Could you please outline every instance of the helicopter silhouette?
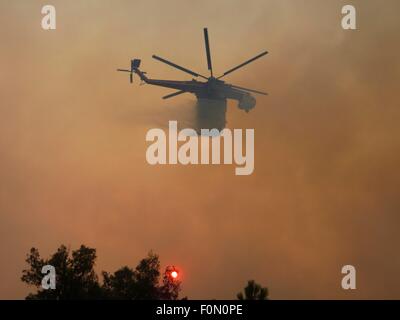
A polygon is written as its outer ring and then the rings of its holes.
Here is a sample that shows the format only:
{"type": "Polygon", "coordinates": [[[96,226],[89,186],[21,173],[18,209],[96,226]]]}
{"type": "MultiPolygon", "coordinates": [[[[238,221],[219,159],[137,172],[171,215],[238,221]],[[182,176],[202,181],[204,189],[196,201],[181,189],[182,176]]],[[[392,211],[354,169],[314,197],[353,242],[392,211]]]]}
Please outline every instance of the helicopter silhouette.
{"type": "MultiPolygon", "coordinates": [[[[238,108],[248,112],[256,106],[256,99],[250,94],[253,93],[267,95],[266,92],[250,89],[227,83],[220,79],[235,71],[264,56],[269,53],[265,51],[250,59],[228,70],[218,77],[214,77],[211,56],[208,33],[207,28],[204,28],[204,37],[208,71],[209,69],[211,75],[207,77],[156,55],[151,56],[155,59],[166,64],[191,75],[195,77],[201,77],[207,81],[200,81],[193,79],[190,81],[185,81],[154,79],[148,78],[145,73],[139,69],[141,62],[140,58],[131,60],[131,65],[130,69],[117,69],[117,71],[130,73],[130,82],[133,83],[133,75],[137,74],[143,83],[179,90],[161,98],[168,99],[188,92],[193,94],[198,98],[199,114],[200,117],[210,118],[214,112],[225,115],[226,109],[226,100],[230,99],[238,101],[238,108]]],[[[218,127],[222,127],[226,124],[224,119],[223,124],[219,123],[218,127]]]]}
{"type": "Polygon", "coordinates": [[[141,60],[137,59],[131,60],[131,69],[117,69],[117,71],[128,72],[130,77],[130,82],[133,83],[133,75],[137,74],[142,82],[149,84],[179,90],[161,98],[168,99],[187,92],[194,94],[197,98],[196,111],[197,109],[196,126],[196,131],[200,132],[202,128],[215,128],[222,131],[226,124],[226,113],[227,99],[237,100],[238,104],[238,108],[247,112],[254,108],[256,104],[256,99],[250,94],[253,93],[267,95],[266,92],[246,88],[227,83],[220,79],[227,75],[266,55],[269,51],[265,51],[227,71],[218,77],[214,77],[211,58],[211,54],[207,28],[204,28],[204,38],[207,61],[207,66],[210,73],[209,78],[156,55],[151,56],[155,59],[177,69],[196,77],[201,77],[207,81],[200,81],[193,79],[189,81],[165,80],[148,78],[145,73],[139,69],[141,60]]]}

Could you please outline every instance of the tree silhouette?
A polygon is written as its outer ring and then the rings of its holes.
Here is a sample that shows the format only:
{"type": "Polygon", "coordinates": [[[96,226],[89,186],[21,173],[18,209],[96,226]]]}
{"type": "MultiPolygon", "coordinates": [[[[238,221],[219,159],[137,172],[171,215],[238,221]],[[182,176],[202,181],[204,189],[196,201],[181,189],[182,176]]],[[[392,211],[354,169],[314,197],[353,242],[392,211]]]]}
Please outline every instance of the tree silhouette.
{"type": "Polygon", "coordinates": [[[113,274],[108,273],[103,271],[103,285],[104,295],[109,299],[125,300],[134,299],[136,292],[136,283],[135,278],[134,271],[128,267],[122,267],[113,274]]]}
{"type": "Polygon", "coordinates": [[[162,282],[159,286],[160,270],[160,264],[158,255],[150,252],[146,258],[141,260],[135,270],[133,270],[128,267],[124,267],[118,270],[113,275],[103,271],[104,285],[103,283],[103,288],[108,298],[113,299],[153,300],[157,299],[168,300],[174,300],[178,299],[181,282],[170,278],[167,273],[164,273],[162,282]]]}
{"type": "Polygon", "coordinates": [[[62,245],[58,249],[50,258],[45,260],[41,258],[38,249],[34,248],[31,249],[26,261],[31,267],[23,271],[22,281],[30,285],[34,286],[38,289],[37,293],[28,295],[27,299],[94,299],[101,298],[101,289],[94,268],[96,257],[96,250],[82,245],[78,250],[72,251],[72,257],[70,257],[70,251],[66,247],[62,245]],[[46,290],[42,288],[42,280],[44,276],[41,271],[44,265],[52,265],[56,270],[56,289],[52,290],[46,290]]]}
{"type": "Polygon", "coordinates": [[[265,288],[262,287],[253,280],[249,280],[247,285],[244,289],[244,295],[241,291],[237,294],[237,298],[240,300],[268,300],[268,290],[265,286],[265,288]]]}
{"type": "MultiPolygon", "coordinates": [[[[160,294],[159,298],[163,300],[177,300],[179,295],[181,282],[179,280],[175,279],[172,278],[170,272],[166,271],[163,276],[162,284],[159,288],[159,294],[160,294]]],[[[186,297],[182,299],[187,299],[186,297]]]]}
{"type": "Polygon", "coordinates": [[[150,252],[146,258],[142,259],[138,265],[134,270],[126,266],[121,268],[112,274],[102,271],[103,281],[101,285],[94,270],[96,255],[96,250],[82,245],[78,250],[72,251],[72,256],[66,246],[61,246],[49,259],[45,260],[40,257],[38,249],[32,248],[27,257],[26,261],[31,268],[23,270],[22,281],[37,288],[36,294],[29,294],[26,299],[55,299],[59,300],[68,299],[113,299],[136,300],[149,300],[153,299],[176,300],[179,295],[181,283],[169,277],[165,273],[160,285],[160,264],[158,255],[150,252]],[[56,271],[56,288],[48,290],[42,288],[42,280],[45,275],[41,273],[43,265],[50,265],[54,267],[56,271]]]}

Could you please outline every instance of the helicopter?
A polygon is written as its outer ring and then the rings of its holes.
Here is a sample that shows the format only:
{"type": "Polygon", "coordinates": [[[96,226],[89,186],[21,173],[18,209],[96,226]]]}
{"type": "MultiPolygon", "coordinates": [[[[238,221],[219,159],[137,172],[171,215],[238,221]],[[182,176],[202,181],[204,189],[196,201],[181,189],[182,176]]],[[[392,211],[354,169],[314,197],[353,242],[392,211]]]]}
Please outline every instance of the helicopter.
{"type": "Polygon", "coordinates": [[[130,73],[130,82],[132,83],[134,74],[138,75],[142,82],[152,85],[160,86],[178,90],[161,98],[168,99],[182,94],[187,92],[195,95],[199,101],[205,100],[213,102],[222,103],[226,111],[226,99],[232,99],[238,101],[238,108],[248,112],[256,106],[256,100],[250,93],[267,95],[266,92],[250,89],[227,83],[221,79],[229,74],[266,55],[269,51],[265,51],[250,59],[228,70],[216,78],[213,74],[213,70],[211,56],[208,33],[208,28],[203,28],[204,36],[207,65],[210,75],[207,77],[191,70],[174,63],[157,55],[153,55],[152,58],[193,76],[202,78],[207,81],[199,81],[195,79],[188,81],[165,80],[148,78],[145,73],[139,69],[141,62],[140,58],[131,60],[131,65],[130,69],[117,69],[117,71],[130,73]]]}

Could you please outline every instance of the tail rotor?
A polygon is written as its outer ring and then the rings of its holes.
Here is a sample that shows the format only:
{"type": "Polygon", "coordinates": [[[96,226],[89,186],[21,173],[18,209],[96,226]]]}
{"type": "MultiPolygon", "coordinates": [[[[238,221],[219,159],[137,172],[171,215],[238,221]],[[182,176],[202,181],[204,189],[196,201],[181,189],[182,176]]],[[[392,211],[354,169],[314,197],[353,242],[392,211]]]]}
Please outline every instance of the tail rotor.
{"type": "Polygon", "coordinates": [[[133,73],[135,73],[138,68],[139,68],[141,60],[139,59],[135,59],[131,60],[131,66],[130,70],[126,69],[117,69],[117,71],[122,72],[126,72],[130,74],[130,83],[133,83],[133,73]]]}

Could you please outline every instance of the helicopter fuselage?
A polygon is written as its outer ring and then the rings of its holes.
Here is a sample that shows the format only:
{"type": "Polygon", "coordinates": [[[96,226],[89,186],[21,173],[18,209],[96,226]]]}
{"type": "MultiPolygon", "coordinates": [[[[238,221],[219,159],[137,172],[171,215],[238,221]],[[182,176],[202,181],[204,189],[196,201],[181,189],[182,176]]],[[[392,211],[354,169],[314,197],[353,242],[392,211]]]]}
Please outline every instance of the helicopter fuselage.
{"type": "Polygon", "coordinates": [[[235,88],[221,80],[211,77],[205,82],[195,80],[187,81],[165,80],[148,78],[143,72],[137,68],[133,71],[138,74],[141,80],[147,84],[165,87],[194,94],[198,99],[219,100],[223,100],[230,99],[238,101],[238,107],[247,112],[256,106],[256,99],[249,93],[235,88]]]}

